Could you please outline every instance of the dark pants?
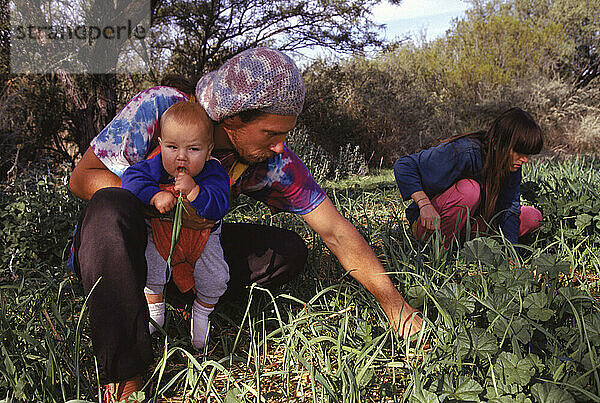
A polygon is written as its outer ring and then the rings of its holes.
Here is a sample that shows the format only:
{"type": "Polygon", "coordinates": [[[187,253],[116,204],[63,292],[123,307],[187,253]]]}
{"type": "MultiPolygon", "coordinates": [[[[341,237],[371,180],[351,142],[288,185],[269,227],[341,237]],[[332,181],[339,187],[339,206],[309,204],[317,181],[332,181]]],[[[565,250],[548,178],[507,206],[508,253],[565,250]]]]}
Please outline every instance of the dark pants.
{"type": "MultiPolygon", "coordinates": [[[[147,236],[142,203],[129,192],[120,188],[108,188],[96,192],[82,213],[75,238],[75,269],[80,272],[86,296],[101,277],[89,300],[89,313],[93,350],[98,362],[100,380],[102,384],[128,379],[142,374],[153,361],[152,346],[148,328],[149,314],[143,290],[146,282],[146,263],[144,253],[146,246],[147,236]]],[[[307,256],[307,249],[301,238],[294,232],[272,227],[250,224],[223,224],[221,241],[226,261],[230,268],[230,279],[224,299],[245,295],[245,288],[253,282],[269,288],[276,287],[287,282],[303,270],[307,256]]],[[[179,301],[193,300],[193,295],[180,294],[170,283],[167,287],[167,298],[179,301]]]]}

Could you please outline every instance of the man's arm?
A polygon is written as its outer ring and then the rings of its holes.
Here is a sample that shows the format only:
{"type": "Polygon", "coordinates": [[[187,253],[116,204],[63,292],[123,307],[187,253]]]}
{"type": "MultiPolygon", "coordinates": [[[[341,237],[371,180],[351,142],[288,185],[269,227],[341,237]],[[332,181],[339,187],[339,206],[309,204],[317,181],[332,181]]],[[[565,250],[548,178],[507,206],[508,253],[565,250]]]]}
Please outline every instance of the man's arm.
{"type": "Polygon", "coordinates": [[[392,283],[385,270],[369,246],[353,225],[341,216],[329,199],[325,198],[319,206],[309,213],[302,216],[309,226],[321,236],[326,244],[339,260],[343,267],[370,292],[374,295],[381,305],[388,318],[401,337],[405,338],[419,330],[422,324],[422,319],[418,316],[413,317],[413,313],[419,312],[408,304],[392,283]]]}
{"type": "Polygon", "coordinates": [[[84,200],[89,200],[96,191],[103,188],[112,187],[121,187],[121,179],[107,168],[94,153],[90,146],[84,154],[72,172],[69,183],[69,188],[74,195],[84,200]]]}

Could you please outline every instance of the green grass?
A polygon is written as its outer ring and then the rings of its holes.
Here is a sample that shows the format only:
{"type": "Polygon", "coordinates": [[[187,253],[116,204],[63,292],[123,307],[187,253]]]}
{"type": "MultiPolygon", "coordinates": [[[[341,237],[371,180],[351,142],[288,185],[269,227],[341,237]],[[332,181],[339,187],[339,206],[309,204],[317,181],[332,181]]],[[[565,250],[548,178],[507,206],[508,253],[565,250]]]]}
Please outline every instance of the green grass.
{"type": "Polygon", "coordinates": [[[345,178],[336,181],[332,180],[326,180],[323,186],[329,189],[346,189],[351,188],[370,189],[388,186],[395,187],[394,171],[390,169],[385,169],[372,172],[364,176],[350,175],[345,178]]]}
{"type": "MultiPolygon", "coordinates": [[[[600,310],[597,299],[600,274],[600,254],[592,194],[600,189],[596,161],[570,160],[562,163],[536,162],[525,174],[540,186],[537,197],[547,221],[520,256],[500,237],[472,240],[445,253],[436,239],[420,245],[409,234],[403,219],[404,207],[389,170],[367,178],[353,178],[323,185],[340,211],[354,224],[373,247],[401,292],[424,312],[427,325],[417,341],[408,345],[391,331],[384,314],[372,296],[348,276],[321,241],[296,215],[284,214],[271,215],[266,207],[244,197],[236,202],[227,220],[253,222],[293,229],[304,238],[310,250],[306,272],[277,292],[253,286],[245,303],[220,303],[212,316],[211,340],[204,351],[198,354],[189,345],[189,321],[170,307],[164,333],[153,336],[157,364],[149,370],[144,395],[154,401],[268,402],[493,401],[600,401],[600,310]],[[589,194],[589,211],[583,211],[578,200],[589,194]]],[[[2,188],[0,203],[3,230],[0,280],[0,400],[60,402],[77,398],[97,402],[98,386],[95,361],[92,355],[81,284],[61,264],[62,251],[81,206],[66,190],[64,177],[45,173],[22,178],[2,188]]]]}

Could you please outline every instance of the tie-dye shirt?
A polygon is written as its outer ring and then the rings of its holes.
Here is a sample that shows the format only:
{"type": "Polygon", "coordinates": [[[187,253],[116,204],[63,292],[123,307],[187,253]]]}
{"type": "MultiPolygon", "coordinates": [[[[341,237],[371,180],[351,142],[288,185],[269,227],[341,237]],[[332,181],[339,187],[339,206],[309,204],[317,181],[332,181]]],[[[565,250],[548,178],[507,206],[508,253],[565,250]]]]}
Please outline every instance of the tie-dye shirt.
{"type": "MultiPolygon", "coordinates": [[[[156,144],[156,138],[159,120],[166,109],[175,103],[189,99],[187,95],[171,87],[154,87],[137,94],[92,141],[90,146],[95,154],[109,170],[120,177],[129,166],[146,158],[156,144]]],[[[283,153],[257,164],[250,166],[231,188],[231,201],[243,193],[268,205],[273,212],[284,211],[299,214],[306,214],[318,206],[325,198],[325,193],[316,183],[306,167],[294,153],[286,146],[283,153]]],[[[224,168],[228,170],[235,161],[234,154],[230,152],[214,156],[220,159],[224,168]]]]}

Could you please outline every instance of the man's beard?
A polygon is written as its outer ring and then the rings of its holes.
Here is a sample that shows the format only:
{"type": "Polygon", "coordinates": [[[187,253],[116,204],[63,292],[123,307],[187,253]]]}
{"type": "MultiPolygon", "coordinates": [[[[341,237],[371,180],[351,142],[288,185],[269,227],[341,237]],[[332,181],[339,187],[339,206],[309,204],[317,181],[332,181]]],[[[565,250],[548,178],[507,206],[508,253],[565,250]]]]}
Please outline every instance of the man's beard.
{"type": "Polygon", "coordinates": [[[246,153],[242,154],[236,149],[234,149],[234,154],[236,159],[244,163],[244,164],[251,165],[266,161],[266,160],[273,157],[277,154],[272,152],[270,153],[261,153],[257,155],[246,154],[246,153]]]}
{"type": "Polygon", "coordinates": [[[271,154],[273,155],[267,155],[263,154],[259,155],[240,154],[237,150],[234,150],[233,152],[235,156],[235,159],[247,165],[252,165],[260,163],[258,162],[263,162],[275,156],[277,154],[273,153],[271,154]]]}
{"type": "Polygon", "coordinates": [[[254,153],[250,153],[245,151],[243,146],[241,146],[238,140],[240,136],[237,132],[233,132],[229,134],[229,138],[230,142],[233,147],[233,150],[237,160],[242,162],[248,165],[251,165],[266,161],[270,158],[274,157],[277,153],[270,151],[257,151],[254,153]]]}

